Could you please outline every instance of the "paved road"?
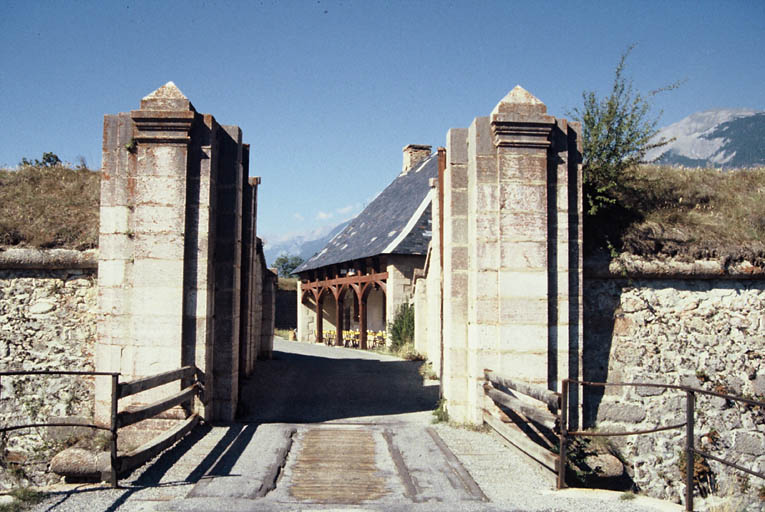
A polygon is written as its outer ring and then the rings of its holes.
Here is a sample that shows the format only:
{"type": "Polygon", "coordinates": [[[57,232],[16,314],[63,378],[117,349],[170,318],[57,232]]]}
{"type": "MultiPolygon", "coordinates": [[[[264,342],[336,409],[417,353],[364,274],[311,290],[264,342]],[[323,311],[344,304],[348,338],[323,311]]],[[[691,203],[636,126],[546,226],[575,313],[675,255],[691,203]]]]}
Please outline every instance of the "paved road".
{"type": "Polygon", "coordinates": [[[438,385],[424,386],[418,371],[422,362],[409,361],[365,351],[313,344],[284,341],[276,338],[273,360],[260,363],[253,377],[243,384],[239,416],[242,420],[253,423],[308,423],[334,421],[381,422],[415,421],[416,417],[427,423],[438,399],[438,385]]]}
{"type": "Polygon", "coordinates": [[[122,488],[114,490],[92,485],[61,486],[48,499],[34,508],[34,512],[51,511],[228,511],[335,510],[426,511],[465,510],[608,511],[642,512],[673,509],[666,504],[641,500],[620,501],[617,493],[552,492],[550,475],[533,466],[494,435],[431,422],[438,387],[424,384],[418,372],[420,363],[355,350],[276,340],[273,361],[259,362],[257,372],[242,388],[241,423],[214,427],[204,425],[134,474],[120,481],[122,488]]]}

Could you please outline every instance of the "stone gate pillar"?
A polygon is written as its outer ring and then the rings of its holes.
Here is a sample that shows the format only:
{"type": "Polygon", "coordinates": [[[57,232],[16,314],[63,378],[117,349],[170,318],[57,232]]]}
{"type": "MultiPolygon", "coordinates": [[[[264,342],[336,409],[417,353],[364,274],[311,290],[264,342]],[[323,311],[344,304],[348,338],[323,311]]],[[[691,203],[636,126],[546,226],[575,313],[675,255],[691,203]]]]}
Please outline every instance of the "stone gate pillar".
{"type": "Polygon", "coordinates": [[[530,383],[548,386],[550,338],[550,324],[557,320],[550,317],[548,308],[555,307],[556,297],[552,296],[549,280],[556,277],[549,267],[552,254],[548,251],[549,221],[557,215],[556,208],[548,206],[548,150],[550,146],[550,136],[555,120],[547,114],[545,105],[520,87],[515,87],[495,108],[490,117],[492,148],[496,152],[497,222],[490,228],[498,243],[496,249],[498,288],[496,310],[492,311],[499,326],[495,359],[489,366],[503,374],[510,372],[516,377],[530,383]]]}
{"type": "MultiPolygon", "coordinates": [[[[119,371],[124,381],[181,367],[182,332],[184,300],[184,246],[187,169],[190,135],[195,113],[190,103],[173,84],[168,84],[142,99],[140,109],[127,114],[104,116],[104,146],[100,217],[99,264],[99,315],[95,362],[98,371],[119,371]]],[[[105,379],[96,386],[96,413],[99,420],[108,421],[110,389],[105,379]]],[[[145,393],[141,400],[147,403],[180,386],[167,385],[145,393]]]]}
{"type": "Polygon", "coordinates": [[[519,86],[502,99],[489,116],[476,118],[467,130],[450,130],[446,152],[448,164],[444,179],[444,395],[449,402],[450,414],[460,421],[479,422],[483,404],[481,384],[485,367],[516,379],[558,390],[562,378],[579,376],[581,325],[581,170],[577,127],[548,115],[544,104],[519,86]]]}
{"type": "MultiPolygon", "coordinates": [[[[170,82],[142,99],[138,110],[104,117],[104,129],[99,252],[99,314],[95,361],[97,371],[120,371],[122,382],[194,364],[202,373],[206,392],[196,408],[208,420],[229,421],[235,418],[239,378],[252,370],[252,365],[240,365],[240,350],[245,361],[253,361],[256,348],[248,340],[254,333],[240,317],[242,293],[247,297],[247,309],[255,309],[250,301],[262,301],[261,281],[252,278],[249,266],[243,273],[240,261],[253,262],[257,255],[254,200],[245,223],[242,218],[244,191],[253,199],[258,182],[247,183],[248,151],[238,126],[220,126],[210,114],[199,114],[176,86],[170,82]],[[242,246],[243,230],[247,230],[244,251],[242,246]]],[[[131,403],[149,404],[180,389],[177,381],[119,402],[122,408],[131,403]]],[[[110,383],[105,379],[96,383],[96,417],[100,422],[109,422],[110,383]]],[[[166,417],[180,417],[185,413],[177,408],[166,417]]]]}

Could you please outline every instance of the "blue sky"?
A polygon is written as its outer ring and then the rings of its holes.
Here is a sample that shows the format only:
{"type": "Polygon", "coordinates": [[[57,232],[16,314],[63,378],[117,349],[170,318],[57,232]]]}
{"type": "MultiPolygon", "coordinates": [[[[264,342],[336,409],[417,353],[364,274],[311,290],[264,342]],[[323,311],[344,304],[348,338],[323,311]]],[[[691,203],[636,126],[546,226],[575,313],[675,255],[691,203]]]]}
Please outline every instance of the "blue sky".
{"type": "Polygon", "coordinates": [[[680,89],[655,98],[664,126],[702,109],[744,107],[765,110],[765,1],[605,1],[601,2],[493,1],[264,1],[242,2],[187,1],[4,1],[0,23],[0,120],[0,165],[16,165],[22,157],[37,157],[48,150],[73,163],[83,156],[91,167],[100,167],[103,114],[134,110],[142,97],[172,79],[200,112],[211,113],[223,124],[239,124],[252,148],[250,174],[260,176],[258,232],[267,241],[336,224],[356,213],[400,172],[402,147],[410,143],[443,146],[448,128],[467,126],[475,116],[486,115],[513,86],[520,84],[547,104],[549,113],[560,117],[581,103],[582,90],[608,91],[619,55],[631,44],[637,44],[626,69],[639,90],[646,91],[676,80],[686,80],[680,89]]]}

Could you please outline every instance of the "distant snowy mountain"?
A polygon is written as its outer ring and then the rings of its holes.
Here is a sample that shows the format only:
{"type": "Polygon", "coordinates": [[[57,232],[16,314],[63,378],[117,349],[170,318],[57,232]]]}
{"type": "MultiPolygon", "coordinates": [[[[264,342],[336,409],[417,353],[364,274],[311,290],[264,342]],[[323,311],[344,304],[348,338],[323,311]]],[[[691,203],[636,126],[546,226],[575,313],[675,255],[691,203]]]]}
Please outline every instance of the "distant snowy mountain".
{"type": "Polygon", "coordinates": [[[660,130],[658,138],[677,139],[666,146],[654,150],[648,153],[647,160],[668,165],[679,165],[693,167],[719,167],[728,168],[765,166],[765,111],[758,111],[747,109],[720,109],[696,113],[660,130]]]}
{"type": "Polygon", "coordinates": [[[324,227],[305,234],[297,235],[281,239],[269,240],[268,236],[264,240],[264,254],[269,265],[272,265],[275,259],[284,254],[291,256],[297,255],[306,260],[324,247],[330,240],[347,226],[350,220],[333,227],[324,227]]]}

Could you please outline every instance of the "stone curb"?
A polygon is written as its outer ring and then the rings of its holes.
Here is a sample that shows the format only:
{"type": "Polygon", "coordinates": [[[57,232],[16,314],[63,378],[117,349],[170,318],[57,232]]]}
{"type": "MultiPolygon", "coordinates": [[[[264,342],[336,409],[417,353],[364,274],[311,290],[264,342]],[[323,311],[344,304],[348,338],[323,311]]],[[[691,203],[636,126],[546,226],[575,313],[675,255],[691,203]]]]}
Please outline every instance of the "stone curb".
{"type": "Polygon", "coordinates": [[[16,248],[4,249],[0,248],[0,269],[96,269],[98,265],[98,253],[97,249],[82,251],[66,249],[52,249],[46,250],[27,248],[16,248]]]}
{"type": "Polygon", "coordinates": [[[628,278],[677,279],[765,279],[765,268],[754,265],[750,262],[746,261],[728,265],[718,260],[698,260],[691,262],[670,259],[664,260],[649,260],[641,257],[629,255],[621,255],[617,258],[612,260],[597,258],[585,260],[584,265],[584,278],[624,279],[628,278]]]}

